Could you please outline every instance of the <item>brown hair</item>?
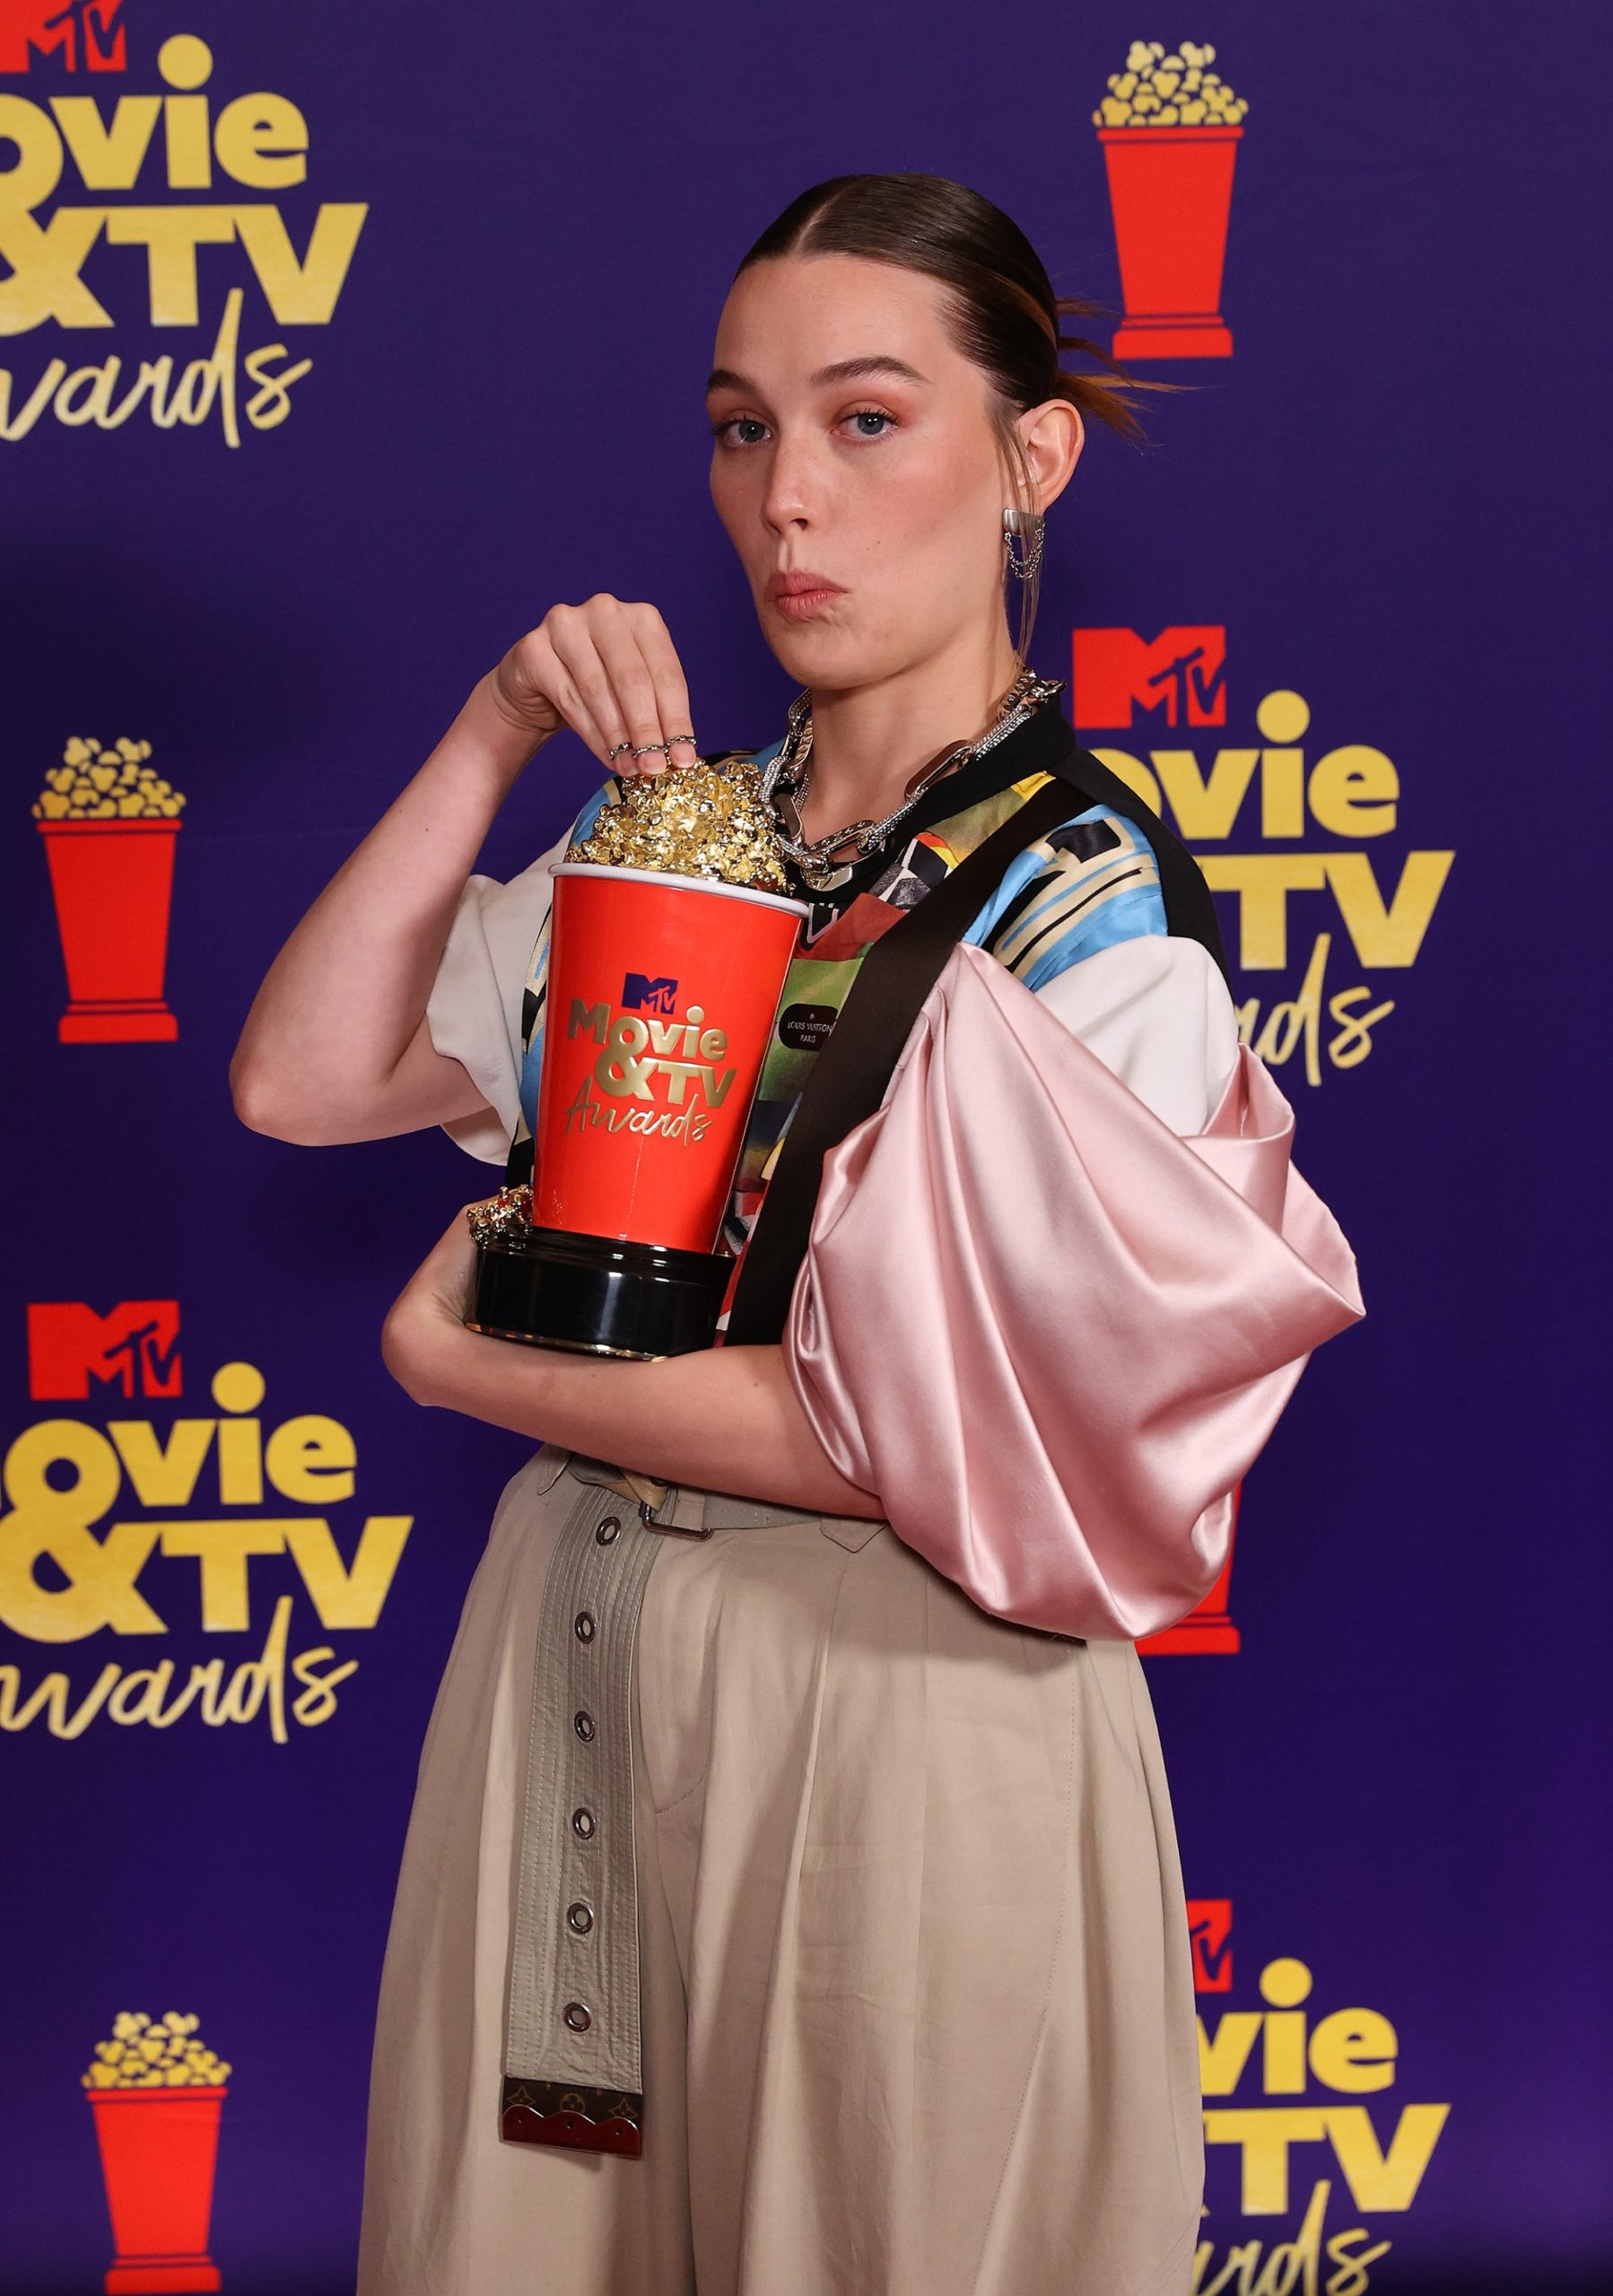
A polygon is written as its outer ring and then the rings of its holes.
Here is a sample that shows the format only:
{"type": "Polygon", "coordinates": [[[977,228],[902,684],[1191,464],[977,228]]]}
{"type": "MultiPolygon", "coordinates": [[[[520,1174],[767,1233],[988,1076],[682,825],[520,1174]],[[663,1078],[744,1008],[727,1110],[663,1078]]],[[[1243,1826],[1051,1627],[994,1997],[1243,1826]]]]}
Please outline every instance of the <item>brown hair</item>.
{"type": "Polygon", "coordinates": [[[1060,331],[1065,317],[1090,318],[1105,307],[1077,295],[1057,297],[1041,258],[1014,221],[980,193],[947,178],[922,173],[848,174],[826,179],[799,195],[751,247],[738,267],[740,273],[759,261],[792,255],[842,254],[894,265],[935,279],[947,290],[947,314],[956,347],[987,374],[998,397],[993,417],[1007,458],[1029,497],[1028,479],[1012,417],[1032,406],[1059,397],[1139,447],[1148,439],[1129,401],[1135,392],[1180,387],[1138,378],[1086,336],[1060,331]],[[1106,375],[1063,368],[1059,353],[1068,351],[1099,361],[1106,375]]]}

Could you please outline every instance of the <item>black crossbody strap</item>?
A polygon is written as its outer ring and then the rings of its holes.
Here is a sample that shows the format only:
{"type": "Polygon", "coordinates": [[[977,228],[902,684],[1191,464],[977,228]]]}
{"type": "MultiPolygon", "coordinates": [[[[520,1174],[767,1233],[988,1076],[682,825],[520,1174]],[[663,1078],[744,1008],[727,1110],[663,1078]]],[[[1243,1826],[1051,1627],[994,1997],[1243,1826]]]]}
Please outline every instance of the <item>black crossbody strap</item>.
{"type": "Polygon", "coordinates": [[[750,1239],[726,1332],[727,1344],[773,1344],[782,1337],[795,1278],[806,1254],[826,1153],[878,1107],[917,1015],[955,946],[1019,851],[1070,818],[1068,787],[1057,778],[1037,791],[868,949],[814,1068],[784,1139],[750,1239]]]}

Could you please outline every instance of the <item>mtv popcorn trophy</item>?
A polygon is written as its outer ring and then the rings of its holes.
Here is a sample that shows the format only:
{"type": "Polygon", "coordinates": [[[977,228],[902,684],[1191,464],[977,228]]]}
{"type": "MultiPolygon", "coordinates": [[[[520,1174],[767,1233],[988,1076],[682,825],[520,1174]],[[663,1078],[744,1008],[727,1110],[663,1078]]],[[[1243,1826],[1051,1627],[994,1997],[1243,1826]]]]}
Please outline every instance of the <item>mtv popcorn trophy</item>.
{"type": "Polygon", "coordinates": [[[700,761],[623,782],[554,874],[546,1008],[531,1187],[507,1187],[469,1213],[479,1263],[470,1327],[492,1336],[598,1354],[647,1360],[711,1347],[733,1260],[714,1248],[804,905],[787,898],[773,825],[752,764],[700,761]]]}

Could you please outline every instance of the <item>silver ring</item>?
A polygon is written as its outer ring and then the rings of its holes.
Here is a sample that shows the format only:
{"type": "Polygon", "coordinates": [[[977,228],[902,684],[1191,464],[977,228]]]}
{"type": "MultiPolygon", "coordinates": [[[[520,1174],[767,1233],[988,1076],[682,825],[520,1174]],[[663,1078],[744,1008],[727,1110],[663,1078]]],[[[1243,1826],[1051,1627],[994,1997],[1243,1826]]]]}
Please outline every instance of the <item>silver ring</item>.
{"type": "Polygon", "coordinates": [[[667,748],[684,744],[698,747],[693,733],[684,733],[668,738],[667,748]]]}
{"type": "Polygon", "coordinates": [[[632,747],[631,742],[625,739],[607,750],[607,763],[632,747]]]}
{"type": "Polygon", "coordinates": [[[648,753],[658,752],[666,754],[669,745],[665,743],[654,743],[646,744],[632,746],[632,753],[635,759],[648,753]]]}

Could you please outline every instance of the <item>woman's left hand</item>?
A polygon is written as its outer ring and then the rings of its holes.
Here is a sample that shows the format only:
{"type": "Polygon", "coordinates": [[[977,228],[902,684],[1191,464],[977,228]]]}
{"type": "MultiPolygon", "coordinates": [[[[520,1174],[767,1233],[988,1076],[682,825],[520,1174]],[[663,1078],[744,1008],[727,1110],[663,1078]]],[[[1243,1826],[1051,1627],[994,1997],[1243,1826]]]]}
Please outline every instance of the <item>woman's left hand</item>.
{"type": "Polygon", "coordinates": [[[436,1380],[449,1354],[462,1351],[468,1338],[464,1321],[473,1304],[476,1250],[463,1209],[455,1218],[402,1291],[386,1318],[381,1336],[382,1357],[394,1378],[416,1402],[428,1405],[437,1402],[436,1380]]]}

